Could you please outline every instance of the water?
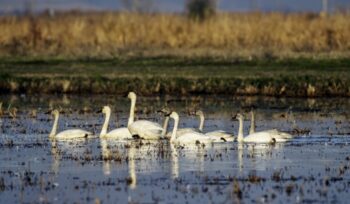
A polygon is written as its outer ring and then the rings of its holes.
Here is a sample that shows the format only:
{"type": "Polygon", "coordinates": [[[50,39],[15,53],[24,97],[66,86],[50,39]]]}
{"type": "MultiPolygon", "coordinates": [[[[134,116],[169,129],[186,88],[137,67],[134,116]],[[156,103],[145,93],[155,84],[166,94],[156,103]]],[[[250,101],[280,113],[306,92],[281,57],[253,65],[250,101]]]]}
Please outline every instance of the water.
{"type": "MultiPolygon", "coordinates": [[[[350,99],[343,98],[323,99],[307,99],[243,97],[236,98],[219,96],[191,97],[184,98],[172,97],[149,98],[139,97],[137,103],[137,118],[144,118],[161,123],[163,118],[155,111],[166,105],[180,113],[180,127],[198,127],[197,118],[186,115],[188,111],[201,108],[207,116],[204,131],[222,129],[237,134],[238,122],[231,118],[238,112],[245,112],[255,107],[258,131],[275,127],[295,134],[295,139],[285,144],[263,145],[228,143],[180,148],[171,146],[167,141],[153,142],[142,141],[122,142],[111,140],[90,139],[75,141],[53,141],[48,138],[52,123],[49,108],[61,108],[59,130],[78,127],[99,133],[103,120],[103,115],[98,112],[106,103],[112,105],[113,114],[110,123],[110,129],[127,123],[129,101],[123,97],[105,96],[35,96],[1,95],[0,101],[4,102],[3,107],[5,111],[0,123],[0,203],[31,202],[80,203],[127,203],[177,203],[182,202],[223,203],[232,202],[283,203],[287,202],[298,203],[346,203],[350,197],[348,191],[350,183],[350,155],[349,151],[350,135],[349,113],[350,99]],[[11,118],[6,112],[14,107],[18,109],[16,119],[11,118]],[[37,112],[36,117],[31,117],[33,110],[37,112]]],[[[245,120],[245,132],[248,133],[249,121],[245,120]]]]}

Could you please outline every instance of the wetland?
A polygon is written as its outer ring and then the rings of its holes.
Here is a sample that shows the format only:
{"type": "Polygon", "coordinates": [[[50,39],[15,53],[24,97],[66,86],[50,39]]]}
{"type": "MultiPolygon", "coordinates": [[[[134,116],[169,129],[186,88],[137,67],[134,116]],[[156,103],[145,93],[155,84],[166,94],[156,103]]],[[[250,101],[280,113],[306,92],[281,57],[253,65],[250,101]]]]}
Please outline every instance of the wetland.
{"type": "Polygon", "coordinates": [[[166,106],[180,114],[180,127],[198,127],[198,119],[188,115],[189,110],[202,109],[206,116],[204,132],[221,129],[237,134],[239,122],[231,118],[238,112],[246,115],[244,132],[247,134],[250,124],[248,111],[253,107],[256,113],[256,131],[275,128],[291,133],[295,137],[291,141],[274,145],[226,143],[201,146],[174,147],[165,140],[154,142],[141,140],[129,141],[120,141],[96,138],[67,141],[50,140],[48,136],[53,122],[50,110],[57,107],[61,113],[58,130],[78,127],[91,131],[98,135],[104,119],[101,110],[103,106],[109,104],[112,108],[110,129],[126,125],[129,111],[129,101],[126,97],[107,95],[0,95],[0,101],[3,102],[0,123],[0,203],[106,203],[110,202],[127,203],[177,203],[181,202],[224,203],[230,202],[237,203],[282,203],[286,202],[301,203],[347,203],[349,198],[350,172],[350,154],[348,150],[350,145],[350,98],[294,98],[215,96],[206,95],[181,97],[177,96],[138,97],[136,116],[140,119],[146,119],[162,123],[163,117],[156,112],[166,106]]]}

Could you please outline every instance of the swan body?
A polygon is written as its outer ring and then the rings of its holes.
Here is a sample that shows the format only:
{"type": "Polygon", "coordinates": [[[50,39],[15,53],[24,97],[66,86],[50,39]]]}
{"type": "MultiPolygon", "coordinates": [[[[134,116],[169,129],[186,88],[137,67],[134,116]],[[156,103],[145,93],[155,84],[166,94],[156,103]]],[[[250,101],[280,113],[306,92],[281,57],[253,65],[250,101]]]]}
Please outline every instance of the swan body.
{"type": "Polygon", "coordinates": [[[253,111],[251,111],[251,124],[250,128],[249,135],[253,135],[257,133],[261,133],[268,134],[277,142],[286,142],[294,138],[293,137],[291,134],[280,131],[276,129],[272,129],[259,132],[255,132],[255,115],[253,111]]]}
{"type": "Polygon", "coordinates": [[[181,135],[177,136],[177,132],[179,121],[179,116],[176,112],[172,112],[170,116],[173,120],[174,118],[174,126],[170,140],[171,143],[178,144],[201,144],[212,143],[213,141],[214,140],[210,137],[198,132],[188,132],[181,135]]]}
{"type": "MultiPolygon", "coordinates": [[[[194,128],[182,128],[178,129],[176,134],[177,136],[178,137],[186,133],[197,132],[198,132],[198,130],[194,128]]],[[[170,138],[172,134],[172,132],[169,132],[166,134],[167,138],[170,138]]]]}
{"type": "Polygon", "coordinates": [[[132,124],[128,126],[128,129],[133,136],[136,135],[143,139],[152,140],[157,140],[162,138],[162,136],[163,128],[158,124],[150,121],[144,120],[139,120],[132,123],[132,124]]]}
{"type": "Polygon", "coordinates": [[[145,120],[142,120],[134,121],[134,116],[136,101],[137,96],[134,92],[130,92],[127,97],[131,100],[130,117],[129,115],[128,125],[128,129],[130,132],[132,136],[137,136],[143,139],[150,140],[155,140],[162,139],[164,131],[162,127],[157,123],[145,120]]]}
{"type": "Polygon", "coordinates": [[[291,134],[280,131],[276,129],[270,129],[272,130],[268,130],[264,132],[269,132],[276,141],[277,142],[286,142],[294,138],[293,137],[291,134]]]}
{"type": "Polygon", "coordinates": [[[225,131],[221,130],[215,130],[217,131],[213,131],[205,133],[206,136],[210,136],[211,137],[220,139],[220,142],[233,142],[235,139],[235,137],[231,134],[225,131]]]}
{"type": "Polygon", "coordinates": [[[57,110],[55,110],[51,113],[53,114],[55,118],[54,120],[54,124],[51,132],[49,136],[50,137],[57,139],[70,139],[83,138],[87,138],[93,135],[92,133],[81,129],[71,129],[63,131],[57,134],[56,134],[58,122],[59,116],[59,111],[57,110]]]}
{"type": "Polygon", "coordinates": [[[237,140],[240,143],[244,142],[253,143],[272,143],[276,142],[275,138],[273,138],[272,133],[271,135],[268,131],[266,132],[258,132],[247,135],[249,136],[244,137],[243,134],[243,119],[244,121],[243,115],[239,114],[237,114],[237,118],[239,121],[239,128],[237,140]]]}
{"type": "Polygon", "coordinates": [[[244,137],[243,141],[245,142],[252,143],[271,143],[275,142],[275,140],[272,135],[268,132],[262,131],[263,132],[258,132],[251,134],[247,135],[249,136],[244,137]]]}
{"type": "MultiPolygon", "coordinates": [[[[168,109],[167,108],[163,108],[160,112],[166,114],[165,119],[163,125],[163,130],[162,135],[170,139],[172,134],[172,132],[168,132],[167,134],[168,125],[170,117],[169,116],[172,112],[168,109]]],[[[190,132],[198,132],[198,129],[192,128],[179,128],[181,129],[177,129],[176,135],[177,137],[183,134],[190,132]]]]}
{"type": "Polygon", "coordinates": [[[174,143],[181,144],[206,144],[215,142],[215,139],[211,137],[210,137],[198,132],[188,132],[181,135],[175,139],[174,143]]]}
{"type": "Polygon", "coordinates": [[[109,138],[120,139],[122,140],[133,139],[131,134],[128,128],[124,127],[122,128],[118,128],[113,130],[109,132],[105,135],[102,137],[109,138]]]}
{"type": "Polygon", "coordinates": [[[128,128],[118,128],[113,130],[109,132],[107,132],[109,121],[111,113],[111,110],[109,106],[104,106],[102,110],[102,111],[105,115],[105,121],[102,127],[101,134],[100,132],[100,137],[105,138],[111,138],[120,140],[133,139],[131,134],[128,128]]]}
{"type": "MultiPolygon", "coordinates": [[[[221,130],[216,130],[214,131],[213,131],[205,133],[206,136],[213,137],[211,138],[215,141],[213,142],[233,142],[235,138],[233,135],[225,131],[221,130]]],[[[196,110],[196,115],[199,116],[200,120],[200,124],[198,129],[202,132],[203,130],[204,123],[205,119],[204,114],[201,110],[197,111],[196,110]]]]}

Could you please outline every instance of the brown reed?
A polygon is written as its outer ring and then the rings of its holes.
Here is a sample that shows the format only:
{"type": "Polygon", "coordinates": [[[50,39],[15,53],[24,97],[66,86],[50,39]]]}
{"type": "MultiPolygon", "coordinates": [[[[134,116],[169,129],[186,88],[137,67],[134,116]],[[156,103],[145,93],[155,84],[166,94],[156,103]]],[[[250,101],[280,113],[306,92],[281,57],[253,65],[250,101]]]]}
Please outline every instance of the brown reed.
{"type": "Polygon", "coordinates": [[[306,13],[294,13],[290,14],[274,13],[221,13],[203,22],[194,21],[181,14],[151,14],[99,12],[64,12],[51,16],[43,14],[38,16],[0,16],[0,57],[11,56],[58,56],[75,58],[84,57],[101,57],[142,56],[160,56],[158,55],[189,57],[201,56],[240,57],[277,57],[306,55],[311,56],[330,55],[348,57],[350,52],[350,15],[342,13],[333,14],[328,16],[306,13]]]}

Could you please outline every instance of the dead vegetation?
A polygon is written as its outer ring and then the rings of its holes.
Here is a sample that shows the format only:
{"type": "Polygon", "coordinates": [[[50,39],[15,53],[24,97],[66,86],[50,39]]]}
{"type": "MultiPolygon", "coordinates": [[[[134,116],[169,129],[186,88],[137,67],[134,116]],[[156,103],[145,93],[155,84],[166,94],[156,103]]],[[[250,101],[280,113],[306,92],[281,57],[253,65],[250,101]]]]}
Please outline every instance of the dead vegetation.
{"type": "Polygon", "coordinates": [[[215,56],[226,57],[239,56],[248,58],[255,57],[270,58],[287,56],[289,57],[307,55],[311,57],[324,54],[335,56],[349,56],[350,44],[350,23],[348,14],[338,13],[327,16],[321,16],[317,14],[301,13],[293,14],[271,13],[220,13],[204,21],[196,21],[181,14],[152,14],[97,12],[75,12],[58,13],[56,16],[42,15],[32,17],[18,16],[0,16],[0,56],[35,56],[92,57],[147,56],[184,56],[188,57],[207,56],[215,56]]]}

